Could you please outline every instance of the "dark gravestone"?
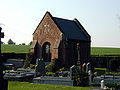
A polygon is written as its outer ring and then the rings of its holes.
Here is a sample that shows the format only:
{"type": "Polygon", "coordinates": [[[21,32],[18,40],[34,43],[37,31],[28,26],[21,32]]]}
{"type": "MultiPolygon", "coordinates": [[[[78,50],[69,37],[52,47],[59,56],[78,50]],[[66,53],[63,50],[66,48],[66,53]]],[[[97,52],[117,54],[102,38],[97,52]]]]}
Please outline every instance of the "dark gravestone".
{"type": "Polygon", "coordinates": [[[36,76],[46,75],[45,74],[45,64],[43,60],[41,59],[36,59],[36,66],[35,70],[36,76]]]}

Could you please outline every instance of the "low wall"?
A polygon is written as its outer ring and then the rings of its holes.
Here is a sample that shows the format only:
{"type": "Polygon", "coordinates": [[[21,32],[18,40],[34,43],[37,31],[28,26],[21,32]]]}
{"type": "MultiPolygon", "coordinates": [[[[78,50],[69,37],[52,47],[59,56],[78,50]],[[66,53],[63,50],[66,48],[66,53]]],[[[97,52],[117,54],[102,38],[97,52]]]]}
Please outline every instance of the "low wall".
{"type": "Polygon", "coordinates": [[[104,82],[105,84],[110,83],[118,83],[116,84],[120,85],[120,78],[115,79],[111,78],[97,78],[97,77],[93,79],[93,83],[95,83],[100,84],[102,79],[103,81],[104,79],[104,82]]]}
{"type": "Polygon", "coordinates": [[[105,57],[101,57],[97,56],[99,57],[92,56],[90,57],[90,61],[92,65],[93,66],[99,68],[108,68],[110,63],[110,60],[114,59],[115,60],[120,60],[120,56],[116,56],[110,57],[109,55],[105,57]]]}
{"type": "Polygon", "coordinates": [[[4,79],[7,79],[9,81],[32,81],[32,80],[34,76],[33,74],[27,74],[24,76],[19,76],[21,75],[17,76],[12,76],[4,75],[4,79]]]}
{"type": "Polygon", "coordinates": [[[3,61],[3,62],[7,62],[7,59],[19,59],[17,58],[24,59],[25,61],[26,57],[26,53],[21,54],[11,53],[3,53],[2,52],[1,57],[3,61]]]}
{"type": "Polygon", "coordinates": [[[24,63],[24,60],[22,59],[8,59],[7,62],[9,64],[14,64],[16,68],[17,67],[23,67],[24,63]]]}
{"type": "Polygon", "coordinates": [[[73,80],[72,80],[68,77],[38,77],[33,79],[33,83],[47,84],[58,85],[72,86],[73,86],[73,80]]]}

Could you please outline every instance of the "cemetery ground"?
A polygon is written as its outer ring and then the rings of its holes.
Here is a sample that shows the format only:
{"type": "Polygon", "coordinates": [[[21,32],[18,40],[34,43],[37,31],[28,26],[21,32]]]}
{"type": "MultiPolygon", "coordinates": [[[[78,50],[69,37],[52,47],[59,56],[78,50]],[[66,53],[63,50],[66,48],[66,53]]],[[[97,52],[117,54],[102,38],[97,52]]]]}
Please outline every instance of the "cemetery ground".
{"type": "MultiPolygon", "coordinates": [[[[24,90],[28,89],[33,90],[33,89],[38,90],[38,89],[43,90],[65,90],[63,89],[68,90],[68,89],[72,90],[74,89],[75,90],[88,90],[94,87],[78,87],[66,86],[56,85],[52,85],[36,84],[25,82],[19,82],[13,81],[9,81],[8,84],[8,90],[19,90],[23,89],[24,90]]],[[[120,57],[120,48],[108,48],[96,47],[92,47],[91,50],[91,55],[99,57],[106,56],[106,55],[111,56],[116,56],[120,57]]],[[[28,45],[2,45],[2,53],[14,53],[18,54],[21,53],[25,53],[23,54],[29,53],[29,50],[30,46],[28,45]]],[[[95,72],[98,72],[98,76],[105,75],[103,74],[110,75],[120,75],[120,74],[118,71],[117,73],[113,72],[107,72],[107,68],[103,67],[105,68],[101,67],[95,67],[95,72]]],[[[100,84],[94,84],[94,83],[91,85],[98,85],[100,88],[100,84]]]]}

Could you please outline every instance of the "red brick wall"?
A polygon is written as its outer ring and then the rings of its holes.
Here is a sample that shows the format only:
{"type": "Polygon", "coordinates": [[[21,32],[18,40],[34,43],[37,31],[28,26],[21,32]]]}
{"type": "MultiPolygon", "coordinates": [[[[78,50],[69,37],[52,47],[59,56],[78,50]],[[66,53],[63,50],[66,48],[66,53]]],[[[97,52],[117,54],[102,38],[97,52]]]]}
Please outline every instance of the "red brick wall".
{"type": "Polygon", "coordinates": [[[40,23],[36,29],[33,35],[33,40],[37,40],[38,42],[36,49],[37,49],[36,52],[35,52],[38,57],[42,58],[42,49],[41,49],[43,45],[45,42],[49,42],[51,45],[51,53],[52,51],[51,55],[51,59],[58,58],[58,48],[59,44],[62,39],[62,33],[54,22],[49,14],[50,13],[46,13],[46,15],[45,15],[40,23]]]}

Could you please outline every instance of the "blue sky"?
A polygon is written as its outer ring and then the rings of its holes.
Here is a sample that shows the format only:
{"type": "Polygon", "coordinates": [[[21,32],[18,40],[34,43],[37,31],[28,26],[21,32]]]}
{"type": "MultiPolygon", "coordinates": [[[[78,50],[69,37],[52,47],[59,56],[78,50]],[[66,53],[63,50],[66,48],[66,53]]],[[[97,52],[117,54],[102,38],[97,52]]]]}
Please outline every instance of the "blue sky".
{"type": "Polygon", "coordinates": [[[5,34],[5,38],[1,40],[4,41],[6,43],[10,38],[15,42],[18,44],[20,43],[24,43],[28,44],[31,40],[32,42],[32,34],[44,15],[46,11],[49,11],[53,16],[62,18],[71,19],[77,18],[81,23],[87,31],[91,36],[91,40],[92,40],[91,46],[96,47],[119,47],[120,49],[120,0],[0,0],[0,26],[2,27],[5,34]]]}

